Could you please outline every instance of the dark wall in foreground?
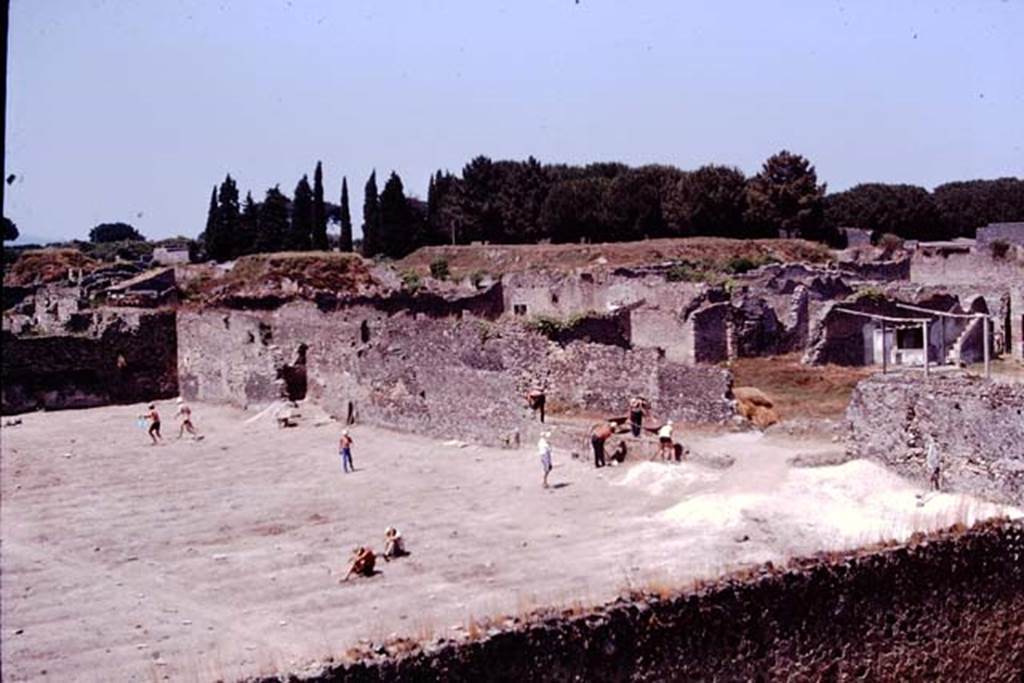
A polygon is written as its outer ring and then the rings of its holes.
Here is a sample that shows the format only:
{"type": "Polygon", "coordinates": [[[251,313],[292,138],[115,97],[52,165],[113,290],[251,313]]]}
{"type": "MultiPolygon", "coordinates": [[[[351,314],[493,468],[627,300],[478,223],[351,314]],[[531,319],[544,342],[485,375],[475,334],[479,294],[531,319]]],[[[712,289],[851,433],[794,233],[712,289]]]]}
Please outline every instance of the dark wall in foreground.
{"type": "Polygon", "coordinates": [[[175,396],[178,392],[175,312],[110,311],[98,312],[86,331],[76,334],[30,337],[16,337],[6,331],[3,335],[2,381],[2,413],[12,414],[39,409],[81,408],[118,403],[130,403],[175,396]]]}
{"type": "Polygon", "coordinates": [[[415,680],[479,681],[582,680],[586,681],[741,680],[1020,680],[1024,672],[1024,525],[1009,523],[938,535],[923,543],[843,558],[814,560],[784,572],[769,569],[679,597],[624,599],[582,616],[546,619],[469,644],[444,646],[430,653],[388,657],[323,672],[315,681],[350,681],[415,680]]]}

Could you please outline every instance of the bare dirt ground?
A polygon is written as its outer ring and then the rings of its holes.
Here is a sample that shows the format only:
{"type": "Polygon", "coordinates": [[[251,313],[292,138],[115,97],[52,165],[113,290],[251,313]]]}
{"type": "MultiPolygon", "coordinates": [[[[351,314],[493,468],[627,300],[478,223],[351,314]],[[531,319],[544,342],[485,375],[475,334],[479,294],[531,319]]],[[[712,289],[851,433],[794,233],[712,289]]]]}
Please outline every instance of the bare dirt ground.
{"type": "Polygon", "coordinates": [[[833,467],[798,468],[788,462],[798,456],[809,461],[837,450],[836,444],[753,434],[695,434],[689,443],[696,452],[731,456],[736,462],[725,470],[688,462],[677,465],[643,462],[597,470],[556,450],[552,490],[541,489],[539,459],[532,449],[516,451],[449,446],[428,439],[360,426],[354,427],[356,474],[342,475],[336,449],[339,425],[311,417],[294,429],[279,430],[271,419],[224,407],[193,406],[204,441],[173,441],[172,406],[164,403],[166,444],[152,448],[135,419],[143,405],[24,415],[22,424],[2,430],[2,669],[4,681],[213,680],[299,669],[308,661],[343,654],[361,639],[383,640],[393,634],[426,639],[465,633],[471,621],[548,604],[603,602],[631,587],[681,583],[754,563],[853,547],[1006,511],[954,495],[917,496],[920,489],[871,463],[856,461],[833,467]],[[379,549],[387,525],[400,527],[412,555],[380,566],[378,576],[339,584],[348,553],[358,543],[379,549]]]}

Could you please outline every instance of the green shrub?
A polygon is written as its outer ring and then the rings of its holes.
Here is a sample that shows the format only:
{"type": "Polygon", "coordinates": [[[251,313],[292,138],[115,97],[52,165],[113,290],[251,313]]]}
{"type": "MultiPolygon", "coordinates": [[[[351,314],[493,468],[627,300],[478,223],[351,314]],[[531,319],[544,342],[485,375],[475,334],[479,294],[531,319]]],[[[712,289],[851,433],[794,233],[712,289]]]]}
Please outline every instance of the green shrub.
{"type": "Polygon", "coordinates": [[[484,279],[486,279],[490,277],[489,273],[483,270],[479,270],[474,272],[470,275],[470,282],[474,287],[479,288],[484,279]]]}
{"type": "Polygon", "coordinates": [[[412,270],[408,270],[401,273],[401,278],[403,287],[412,293],[416,293],[422,286],[422,280],[419,274],[412,270]]]}
{"type": "Polygon", "coordinates": [[[1009,252],[1011,246],[1006,240],[997,239],[992,242],[990,246],[993,258],[1000,259],[1005,259],[1009,252]]]}
{"type": "Polygon", "coordinates": [[[691,264],[687,262],[680,262],[672,265],[665,274],[665,278],[667,282],[697,282],[704,281],[705,275],[703,271],[697,269],[691,264]]]}
{"type": "Polygon", "coordinates": [[[880,236],[878,240],[878,246],[888,251],[894,251],[902,248],[903,244],[903,239],[896,235],[891,233],[885,233],[880,236]]]}
{"type": "Polygon", "coordinates": [[[431,262],[430,267],[430,273],[433,278],[440,280],[447,280],[450,274],[449,265],[446,259],[438,258],[431,262]]]}

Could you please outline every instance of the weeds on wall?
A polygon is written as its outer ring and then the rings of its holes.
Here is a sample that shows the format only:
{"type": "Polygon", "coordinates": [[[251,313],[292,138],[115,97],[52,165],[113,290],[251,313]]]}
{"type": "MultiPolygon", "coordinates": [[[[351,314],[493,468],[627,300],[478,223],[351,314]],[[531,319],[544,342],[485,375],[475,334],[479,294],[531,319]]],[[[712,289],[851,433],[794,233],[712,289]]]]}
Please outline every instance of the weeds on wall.
{"type": "Polygon", "coordinates": [[[423,286],[422,279],[419,274],[412,270],[402,271],[401,278],[403,288],[414,294],[420,290],[423,286]]]}
{"type": "Polygon", "coordinates": [[[990,246],[992,257],[1001,260],[1006,259],[1009,254],[1011,244],[1004,240],[998,239],[992,242],[990,246]]]}
{"type": "Polygon", "coordinates": [[[429,266],[431,277],[440,280],[447,280],[450,275],[449,262],[443,258],[434,259],[429,266]]]}

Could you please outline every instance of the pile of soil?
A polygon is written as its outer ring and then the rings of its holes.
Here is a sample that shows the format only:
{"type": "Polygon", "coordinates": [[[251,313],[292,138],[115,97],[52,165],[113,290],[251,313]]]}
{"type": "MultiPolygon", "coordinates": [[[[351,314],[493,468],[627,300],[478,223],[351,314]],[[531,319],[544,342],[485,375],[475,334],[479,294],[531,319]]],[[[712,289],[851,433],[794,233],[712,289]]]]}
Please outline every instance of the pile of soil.
{"type": "Polygon", "coordinates": [[[24,286],[56,282],[65,279],[71,269],[82,269],[83,273],[88,273],[96,269],[100,264],[76,249],[45,249],[24,251],[13,264],[5,272],[3,282],[4,286],[24,286]]]}

